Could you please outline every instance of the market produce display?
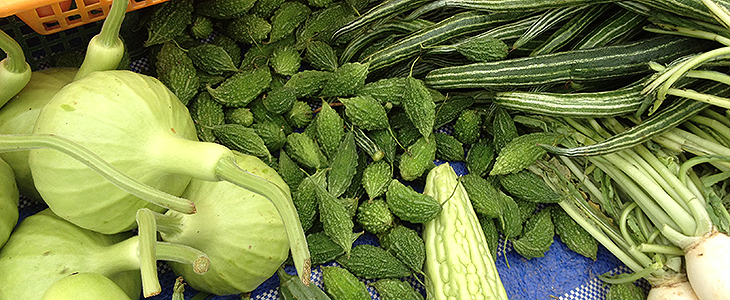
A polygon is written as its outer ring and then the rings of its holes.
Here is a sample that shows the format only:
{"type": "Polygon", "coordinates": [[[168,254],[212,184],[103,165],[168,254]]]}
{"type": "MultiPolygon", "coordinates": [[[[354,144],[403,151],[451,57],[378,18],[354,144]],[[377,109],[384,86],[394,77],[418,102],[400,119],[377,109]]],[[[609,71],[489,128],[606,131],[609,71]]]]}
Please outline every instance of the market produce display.
{"type": "Polygon", "coordinates": [[[134,36],[145,51],[129,69],[129,37],[119,33],[125,16],[124,2],[115,1],[100,33],[88,41],[87,51],[60,56],[51,69],[29,71],[28,58],[12,37],[0,32],[0,46],[7,54],[0,66],[0,156],[8,165],[0,195],[10,200],[8,223],[14,224],[18,195],[29,204],[0,255],[0,299],[68,299],[75,288],[103,283],[111,297],[162,299],[537,299],[725,299],[730,292],[729,259],[730,81],[726,72],[730,41],[730,2],[711,0],[570,1],[272,0],[171,0],[139,11],[134,36]],[[559,252],[581,262],[591,282],[559,283],[559,277],[570,281],[573,270],[551,254],[559,252]],[[547,263],[557,273],[534,277],[520,269],[547,263]],[[127,251],[123,263],[103,260],[107,248],[127,251]],[[586,283],[601,291],[589,296],[567,292],[586,283]],[[43,286],[22,284],[40,276],[43,286]]]}

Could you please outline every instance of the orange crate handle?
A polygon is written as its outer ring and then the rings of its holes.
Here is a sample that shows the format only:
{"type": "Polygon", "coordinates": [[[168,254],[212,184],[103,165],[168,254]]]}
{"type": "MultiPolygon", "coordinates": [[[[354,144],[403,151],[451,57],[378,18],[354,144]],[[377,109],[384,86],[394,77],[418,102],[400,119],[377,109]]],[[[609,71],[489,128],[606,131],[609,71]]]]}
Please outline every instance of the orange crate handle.
{"type": "MultiPolygon", "coordinates": [[[[9,16],[15,14],[25,23],[35,31],[40,34],[46,35],[105,19],[108,14],[112,1],[110,0],[0,0],[0,18],[9,16]]],[[[168,0],[129,0],[127,11],[131,11],[164,2],[168,0]]]]}

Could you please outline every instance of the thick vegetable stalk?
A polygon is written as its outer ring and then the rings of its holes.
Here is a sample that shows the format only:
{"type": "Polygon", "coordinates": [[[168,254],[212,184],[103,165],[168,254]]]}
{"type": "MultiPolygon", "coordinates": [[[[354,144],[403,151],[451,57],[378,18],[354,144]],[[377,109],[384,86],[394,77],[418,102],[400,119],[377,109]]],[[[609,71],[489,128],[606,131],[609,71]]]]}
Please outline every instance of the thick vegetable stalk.
{"type": "Polygon", "coordinates": [[[155,243],[153,256],[160,260],[171,260],[188,263],[188,267],[194,268],[203,273],[207,270],[207,260],[205,254],[188,246],[152,241],[145,237],[130,236],[129,232],[112,235],[106,235],[82,229],[62,219],[47,209],[25,219],[20,223],[7,243],[0,251],[0,299],[17,299],[36,300],[41,298],[46,290],[55,282],[74,273],[97,273],[109,278],[122,288],[129,297],[136,299],[140,296],[140,279],[144,281],[151,277],[156,280],[156,263],[139,257],[143,247],[149,249],[149,242],[155,243]],[[140,274],[140,268],[147,269],[140,274]]]}
{"type": "Polygon", "coordinates": [[[427,298],[437,300],[444,299],[507,299],[507,295],[498,273],[490,251],[487,247],[486,239],[464,188],[458,180],[457,175],[447,162],[431,170],[427,175],[424,193],[433,197],[443,205],[442,211],[435,219],[424,224],[423,238],[426,244],[426,260],[425,267],[427,298]]]}
{"type": "Polygon", "coordinates": [[[0,29],[0,49],[6,52],[7,57],[0,61],[0,108],[21,90],[22,90],[29,81],[31,77],[31,69],[25,58],[23,51],[19,44],[4,32],[0,29]]]}
{"type": "Polygon", "coordinates": [[[43,149],[54,150],[85,166],[108,181],[109,183],[130,194],[143,198],[152,203],[171,208],[173,208],[191,213],[195,211],[195,205],[191,201],[174,196],[154,188],[133,178],[122,172],[114,166],[86,148],[72,141],[58,136],[48,135],[0,135],[0,152],[13,151],[21,151],[33,149],[43,149]]]}
{"type": "Polygon", "coordinates": [[[725,46],[688,57],[677,59],[665,68],[659,65],[653,65],[658,72],[653,82],[645,87],[643,92],[656,98],[651,113],[661,105],[668,95],[683,97],[730,109],[730,98],[720,95],[699,92],[689,89],[677,87],[677,82],[683,78],[696,78],[708,80],[730,85],[730,75],[715,70],[696,70],[706,63],[715,60],[726,58],[730,53],[730,40],[727,35],[730,28],[730,14],[727,9],[728,3],[718,3],[726,1],[708,0],[701,0],[701,3],[692,3],[697,6],[696,12],[710,15],[715,19],[707,18],[709,22],[701,22],[694,19],[684,19],[677,17],[668,17],[654,23],[660,28],[648,28],[652,32],[686,36],[716,41],[725,46]],[[709,23],[715,21],[718,25],[709,23]]]}
{"type": "Polygon", "coordinates": [[[648,298],[650,300],[674,299],[689,300],[698,300],[697,295],[693,292],[685,275],[677,264],[677,253],[664,254],[656,253],[651,257],[646,253],[649,245],[645,243],[641,244],[634,240],[638,234],[644,242],[651,243],[652,251],[659,251],[670,252],[675,250],[645,234],[651,232],[650,228],[646,225],[642,211],[635,209],[637,205],[631,202],[623,207],[617,214],[610,214],[608,208],[618,203],[610,204],[611,200],[604,197],[611,193],[605,190],[607,185],[597,187],[590,178],[585,175],[585,171],[580,168],[568,158],[562,157],[561,161],[564,165],[556,161],[542,162],[530,167],[531,171],[541,175],[552,189],[563,194],[565,199],[558,204],[562,209],[610,252],[634,272],[628,276],[615,277],[599,276],[599,278],[609,283],[615,284],[631,282],[641,278],[647,279],[652,286],[648,298]],[[638,220],[645,230],[640,232],[630,232],[627,223],[628,219],[638,220]],[[601,204],[603,211],[598,211],[583,198],[586,194],[590,195],[592,202],[601,204]],[[571,172],[575,179],[588,193],[582,193],[572,182],[567,180],[571,172]],[[609,218],[615,218],[616,223],[605,222],[609,218]],[[560,168],[568,170],[561,171],[567,173],[561,175],[560,168]]]}
{"type": "MultiPolygon", "coordinates": [[[[687,160],[677,172],[673,172],[642,144],[620,152],[587,158],[616,180],[649,219],[652,227],[674,246],[668,247],[656,247],[652,244],[642,245],[641,250],[647,252],[666,251],[673,254],[683,254],[686,262],[686,274],[699,299],[724,299],[730,292],[727,270],[730,266],[727,258],[727,246],[730,240],[726,234],[717,232],[715,221],[727,224],[728,212],[722,205],[713,206],[713,197],[717,198],[709,187],[697,180],[688,181],[686,174],[693,175],[692,167],[700,163],[721,159],[727,161],[726,157],[715,157],[701,156],[687,160]]],[[[610,135],[596,120],[588,122],[590,126],[583,126],[578,122],[566,119],[575,129],[588,137],[588,144],[610,135]],[[588,128],[593,127],[594,131],[588,128]]],[[[617,133],[625,129],[615,120],[610,119],[602,124],[617,133]]],[[[702,146],[711,146],[712,142],[704,141],[702,146]]],[[[718,149],[723,147],[718,145],[710,148],[718,149]]]]}
{"type": "Polygon", "coordinates": [[[112,2],[112,6],[108,15],[102,26],[101,32],[90,40],[88,45],[85,58],[74,79],[77,80],[84,77],[90,73],[96,71],[113,70],[117,68],[124,54],[124,45],[122,41],[119,37],[119,33],[128,4],[128,0],[117,0],[112,2]]]}

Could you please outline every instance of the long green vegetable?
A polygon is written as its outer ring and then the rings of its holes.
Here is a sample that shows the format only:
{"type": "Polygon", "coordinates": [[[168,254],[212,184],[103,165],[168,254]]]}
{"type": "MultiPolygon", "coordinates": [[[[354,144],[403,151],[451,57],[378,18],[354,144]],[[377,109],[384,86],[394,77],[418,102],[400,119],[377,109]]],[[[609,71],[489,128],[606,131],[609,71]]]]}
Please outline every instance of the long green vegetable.
{"type": "Polygon", "coordinates": [[[498,62],[478,63],[461,66],[449,67],[433,70],[426,76],[425,81],[431,88],[442,89],[483,88],[503,89],[519,87],[530,87],[554,83],[579,82],[614,79],[633,75],[646,74],[648,70],[647,65],[648,61],[658,61],[667,62],[684,55],[701,51],[708,48],[709,44],[694,39],[663,36],[659,36],[628,44],[595,48],[591,49],[567,51],[544,55],[512,59],[498,62]]]}
{"type": "MultiPolygon", "coordinates": [[[[679,99],[650,119],[623,132],[598,143],[574,148],[566,149],[553,146],[542,146],[549,151],[555,154],[569,156],[587,156],[605,154],[629,148],[644,142],[679,125],[680,124],[709,106],[709,104],[702,102],[689,99],[679,99]]],[[[704,90],[711,94],[724,94],[730,91],[729,87],[718,84],[713,84],[704,87],[704,90]]]]}

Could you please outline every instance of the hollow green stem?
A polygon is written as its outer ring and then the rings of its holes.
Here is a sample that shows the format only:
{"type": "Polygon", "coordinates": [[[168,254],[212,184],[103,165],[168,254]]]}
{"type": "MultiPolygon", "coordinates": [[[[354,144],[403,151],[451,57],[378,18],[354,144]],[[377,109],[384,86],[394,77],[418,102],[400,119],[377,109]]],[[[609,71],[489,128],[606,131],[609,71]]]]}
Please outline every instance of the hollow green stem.
{"type": "Polygon", "coordinates": [[[717,71],[707,70],[692,70],[687,72],[686,77],[690,78],[710,80],[725,84],[730,85],[730,75],[725,74],[717,71]]]}
{"type": "Polygon", "coordinates": [[[730,162],[730,157],[721,155],[707,155],[703,156],[697,156],[687,160],[680,166],[679,173],[679,179],[683,184],[687,184],[687,178],[688,178],[687,174],[688,170],[695,166],[699,164],[712,162],[715,161],[723,161],[730,162]]]}
{"type": "Polygon", "coordinates": [[[633,282],[641,278],[643,278],[658,270],[660,270],[663,266],[663,264],[656,262],[640,271],[634,273],[629,276],[621,276],[617,277],[613,276],[597,275],[598,278],[607,283],[613,284],[617,284],[633,282]]]}
{"type": "Polygon", "coordinates": [[[78,80],[95,71],[113,70],[117,68],[124,54],[124,45],[122,41],[119,37],[119,33],[126,11],[128,4],[128,0],[114,0],[112,4],[111,8],[102,26],[101,32],[90,40],[87,49],[85,58],[74,79],[78,80]]]}
{"type": "Polygon", "coordinates": [[[168,194],[138,181],[124,173],[88,149],[68,139],[53,135],[4,135],[0,134],[0,152],[19,151],[44,148],[53,149],[61,152],[72,157],[82,163],[96,172],[113,184],[135,196],[155,204],[183,213],[190,214],[195,212],[195,205],[191,201],[168,194]]]}
{"type": "Polygon", "coordinates": [[[691,90],[685,89],[670,88],[665,91],[664,95],[671,95],[690,99],[702,102],[721,107],[730,109],[730,98],[729,98],[702,93],[691,90]]]}
{"type": "Polygon", "coordinates": [[[676,35],[683,36],[699,38],[703,39],[716,41],[726,46],[730,46],[730,39],[724,36],[714,33],[701,30],[694,29],[663,23],[656,23],[655,25],[660,26],[657,28],[650,26],[645,26],[644,30],[655,33],[676,35]]]}
{"type": "Polygon", "coordinates": [[[628,217],[632,210],[639,206],[634,202],[632,202],[623,209],[619,222],[619,228],[624,239],[628,242],[630,246],[634,247],[636,244],[631,236],[628,231],[627,220],[628,222],[628,217]]]}
{"type": "Polygon", "coordinates": [[[643,271],[645,268],[614,243],[614,241],[604,234],[605,233],[594,226],[580,214],[578,210],[574,208],[571,204],[564,200],[558,203],[572,218],[602,245],[628,267],[635,272],[643,271]]]}
{"type": "Polygon", "coordinates": [[[161,292],[161,284],[160,286],[157,270],[156,247],[157,238],[155,217],[150,209],[142,208],[137,211],[136,216],[136,220],[138,227],[139,244],[140,266],[142,281],[143,294],[145,298],[157,295],[161,292]]]}
{"type": "Polygon", "coordinates": [[[647,239],[647,243],[652,243],[659,237],[661,233],[659,229],[655,229],[648,237],[647,239]]]}
{"type": "Polygon", "coordinates": [[[634,213],[636,219],[640,230],[643,236],[648,239],[651,235],[653,231],[652,229],[655,228],[652,223],[648,220],[647,216],[639,209],[640,210],[635,210],[634,213]]]}
{"type": "MultiPolygon", "coordinates": [[[[608,224],[605,219],[598,215],[598,212],[594,211],[583,199],[582,195],[575,186],[569,183],[565,184],[568,180],[561,174],[554,169],[553,169],[555,176],[559,179],[549,179],[552,180],[560,180],[557,182],[563,182],[562,187],[554,187],[553,190],[562,190],[567,189],[572,205],[574,205],[584,213],[595,225],[599,229],[618,245],[619,247],[630,248],[630,245],[623,240],[619,231],[615,227],[608,224]]],[[[557,184],[550,181],[550,185],[554,186],[557,184]]],[[[549,178],[552,176],[541,176],[549,178]]]]}
{"type": "Polygon", "coordinates": [[[604,202],[603,195],[599,188],[594,185],[594,184],[580,169],[569,157],[559,156],[559,159],[570,169],[572,174],[576,177],[581,184],[586,187],[593,197],[601,202],[604,202]]]}
{"type": "Polygon", "coordinates": [[[688,207],[686,203],[689,199],[683,199],[675,187],[670,182],[673,176],[676,180],[676,176],[667,170],[665,166],[660,162],[645,148],[641,145],[637,145],[632,149],[620,152],[618,154],[624,153],[633,160],[628,161],[640,167],[642,171],[660,187],[678,204],[686,211],[689,211],[688,207]],[[645,156],[654,157],[653,164],[649,163],[645,156]],[[638,153],[640,151],[644,154],[640,157],[638,153]]]}
{"type": "MultiPolygon", "coordinates": [[[[709,118],[721,123],[726,126],[730,128],[730,118],[724,115],[719,113],[712,109],[706,109],[701,112],[701,114],[706,116],[709,118]]],[[[727,84],[730,85],[730,83],[727,84]]]]}
{"type": "Polygon", "coordinates": [[[702,0],[703,4],[707,7],[715,18],[722,24],[727,28],[730,28],[730,15],[727,14],[724,9],[723,9],[713,1],[711,0],[702,0]]]}
{"type": "Polygon", "coordinates": [[[206,273],[210,267],[210,261],[207,255],[201,251],[191,247],[184,245],[158,241],[156,244],[156,254],[157,260],[171,261],[189,265],[193,267],[194,272],[201,275],[206,273]]]}
{"type": "Polygon", "coordinates": [[[694,218],[686,211],[673,199],[667,193],[664,189],[657,185],[644,173],[636,167],[619,158],[613,154],[608,154],[604,156],[612,163],[646,191],[657,204],[671,217],[685,234],[690,234],[694,232],[696,228],[696,224],[694,218]]]}
{"type": "Polygon", "coordinates": [[[178,215],[169,215],[151,211],[153,216],[155,217],[157,231],[164,234],[170,235],[174,235],[182,233],[182,225],[183,227],[182,218],[178,215]]]}
{"type": "Polygon", "coordinates": [[[689,119],[690,121],[705,125],[710,127],[714,130],[721,134],[721,135],[727,139],[730,139],[730,127],[726,126],[721,122],[717,120],[699,115],[696,115],[689,119]]]}
{"type": "Polygon", "coordinates": [[[665,225],[661,229],[663,235],[673,244],[678,246],[683,249],[687,248],[691,245],[696,241],[699,240],[699,237],[691,237],[683,234],[670,227],[665,225]]]}
{"type": "Polygon", "coordinates": [[[730,47],[724,47],[712,50],[693,57],[683,63],[676,66],[675,69],[670,71],[670,75],[657,90],[657,101],[662,101],[666,98],[667,92],[675,82],[684,76],[687,71],[697,67],[703,63],[710,60],[725,56],[730,54],[730,47]]]}
{"type": "Polygon", "coordinates": [[[657,253],[673,255],[684,255],[684,251],[682,249],[675,246],[664,245],[644,243],[637,247],[639,251],[650,253],[657,253]]]}
{"type": "Polygon", "coordinates": [[[654,224],[670,224],[671,227],[679,228],[677,224],[653,201],[651,199],[639,186],[610,162],[604,158],[600,157],[595,157],[590,160],[609,175],[623,190],[627,192],[654,224]]]}
{"type": "Polygon", "coordinates": [[[673,128],[670,132],[681,138],[693,143],[697,147],[706,151],[704,154],[715,154],[725,156],[730,156],[730,148],[728,148],[719,144],[708,141],[701,138],[686,131],[677,128],[673,128]]]}
{"type": "Polygon", "coordinates": [[[703,235],[711,230],[712,224],[706,211],[704,208],[704,200],[698,197],[696,193],[692,191],[685,181],[683,182],[675,175],[650,152],[647,148],[642,145],[635,147],[635,148],[651,165],[654,169],[661,173],[662,177],[666,179],[669,184],[669,189],[676,192],[680,196],[681,200],[679,202],[685,210],[689,211],[695,220],[696,227],[694,235],[699,236],[703,235]]]}
{"type": "Polygon", "coordinates": [[[239,167],[236,163],[233,157],[227,157],[219,161],[216,167],[216,173],[219,179],[225,180],[263,196],[273,203],[281,217],[287,234],[294,263],[300,278],[305,285],[309,285],[311,273],[311,261],[305,235],[303,230],[295,207],[292,202],[290,194],[286,193],[277,185],[267,180],[257,176],[239,167]]]}
{"type": "Polygon", "coordinates": [[[715,143],[719,143],[711,134],[698,127],[698,126],[693,123],[689,122],[686,122],[681,125],[691,132],[696,135],[697,135],[702,138],[715,143]]]}
{"type": "Polygon", "coordinates": [[[7,55],[6,59],[0,60],[0,107],[3,105],[25,87],[30,80],[32,71],[29,65],[25,60],[25,56],[21,47],[17,42],[0,29],[0,47],[7,55]]]}

